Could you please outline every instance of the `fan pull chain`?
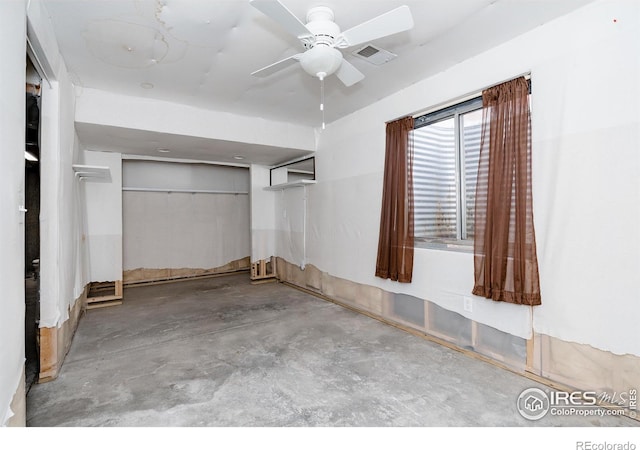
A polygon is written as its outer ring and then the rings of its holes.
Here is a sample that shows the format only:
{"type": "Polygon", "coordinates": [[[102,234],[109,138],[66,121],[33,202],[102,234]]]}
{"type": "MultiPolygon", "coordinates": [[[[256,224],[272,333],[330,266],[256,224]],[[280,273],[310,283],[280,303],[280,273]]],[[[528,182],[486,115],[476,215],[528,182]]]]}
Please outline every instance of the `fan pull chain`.
{"type": "Polygon", "coordinates": [[[321,77],[320,80],[321,99],[320,104],[320,110],[322,114],[322,128],[324,131],[325,127],[325,122],[324,101],[324,96],[325,98],[324,89],[324,77],[321,77]]]}

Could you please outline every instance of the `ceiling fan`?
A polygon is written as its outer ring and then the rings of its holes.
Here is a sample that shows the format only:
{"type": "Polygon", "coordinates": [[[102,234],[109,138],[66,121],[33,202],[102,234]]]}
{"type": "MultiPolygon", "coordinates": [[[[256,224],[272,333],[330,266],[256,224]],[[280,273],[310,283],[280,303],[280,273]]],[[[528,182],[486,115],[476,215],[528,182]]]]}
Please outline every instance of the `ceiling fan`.
{"type": "Polygon", "coordinates": [[[255,71],[251,75],[259,77],[266,77],[293,64],[299,62],[305,72],[322,80],[333,73],[347,86],[351,86],[364,78],[363,74],[344,58],[339,49],[346,48],[411,29],[413,25],[413,19],[408,6],[401,6],[345,31],[341,32],[339,26],[335,23],[333,10],[326,6],[317,6],[308,10],[306,17],[307,24],[303,24],[287,7],[277,0],[250,0],[250,4],[279,24],[289,33],[298,38],[306,50],[255,71]]]}

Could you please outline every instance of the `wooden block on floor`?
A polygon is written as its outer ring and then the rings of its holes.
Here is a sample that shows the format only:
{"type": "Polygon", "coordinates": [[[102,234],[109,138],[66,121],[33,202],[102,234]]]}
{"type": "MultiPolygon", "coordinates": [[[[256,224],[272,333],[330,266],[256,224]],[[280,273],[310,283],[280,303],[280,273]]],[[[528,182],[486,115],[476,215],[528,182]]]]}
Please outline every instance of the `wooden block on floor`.
{"type": "Polygon", "coordinates": [[[264,280],[275,281],[277,276],[275,258],[272,257],[269,262],[266,260],[260,260],[256,262],[251,264],[251,276],[252,284],[260,284],[254,281],[264,280]]]}
{"type": "Polygon", "coordinates": [[[269,283],[277,282],[277,279],[274,277],[270,277],[272,278],[268,278],[252,280],[251,283],[253,285],[258,285],[262,284],[269,283]]]}
{"type": "MultiPolygon", "coordinates": [[[[123,297],[123,284],[122,280],[118,280],[111,283],[104,282],[102,283],[93,283],[91,288],[95,288],[94,292],[94,296],[88,296],[85,301],[86,309],[93,309],[111,306],[121,305],[123,297]],[[100,295],[97,293],[102,293],[107,290],[106,295],[100,295]],[[107,292],[112,289],[113,295],[107,292]]],[[[91,292],[92,289],[88,290],[91,292]]]]}
{"type": "Polygon", "coordinates": [[[118,300],[113,300],[103,301],[87,304],[86,310],[87,309],[88,310],[120,305],[122,304],[122,300],[120,299],[118,300]]]}
{"type": "Polygon", "coordinates": [[[110,295],[112,296],[89,297],[86,299],[86,303],[88,304],[105,302],[118,300],[122,300],[122,296],[114,295],[110,295]]]}
{"type": "Polygon", "coordinates": [[[117,280],[119,281],[115,281],[115,295],[120,297],[121,299],[123,296],[123,281],[121,280],[117,280]]]}

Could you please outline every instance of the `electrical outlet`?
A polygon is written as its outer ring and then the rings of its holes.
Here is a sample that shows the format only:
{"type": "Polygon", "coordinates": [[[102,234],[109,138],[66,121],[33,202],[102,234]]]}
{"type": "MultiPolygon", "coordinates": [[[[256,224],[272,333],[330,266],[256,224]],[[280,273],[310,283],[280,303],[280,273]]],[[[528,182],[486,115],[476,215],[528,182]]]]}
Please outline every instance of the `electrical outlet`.
{"type": "Polygon", "coordinates": [[[464,303],[463,308],[464,306],[464,310],[468,312],[472,312],[473,310],[473,299],[470,297],[465,297],[467,296],[463,297],[464,303]]]}

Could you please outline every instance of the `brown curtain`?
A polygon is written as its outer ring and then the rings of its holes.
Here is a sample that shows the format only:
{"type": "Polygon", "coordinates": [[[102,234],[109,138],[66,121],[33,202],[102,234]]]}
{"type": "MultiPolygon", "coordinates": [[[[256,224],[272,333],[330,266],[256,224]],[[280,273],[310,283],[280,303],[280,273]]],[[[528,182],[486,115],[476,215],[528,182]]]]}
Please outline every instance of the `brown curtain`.
{"type": "Polygon", "coordinates": [[[473,294],[499,301],[529,305],[541,305],[532,205],[531,174],[531,133],[529,103],[529,86],[527,80],[522,77],[483,91],[483,121],[476,196],[474,255],[475,280],[473,294]]]}
{"type": "Polygon", "coordinates": [[[412,279],[414,244],[413,179],[413,145],[409,135],[413,129],[414,120],[411,116],[386,124],[386,151],[382,206],[379,241],[375,275],[382,278],[388,278],[395,281],[410,283],[412,279]]]}

